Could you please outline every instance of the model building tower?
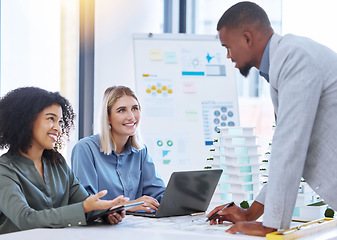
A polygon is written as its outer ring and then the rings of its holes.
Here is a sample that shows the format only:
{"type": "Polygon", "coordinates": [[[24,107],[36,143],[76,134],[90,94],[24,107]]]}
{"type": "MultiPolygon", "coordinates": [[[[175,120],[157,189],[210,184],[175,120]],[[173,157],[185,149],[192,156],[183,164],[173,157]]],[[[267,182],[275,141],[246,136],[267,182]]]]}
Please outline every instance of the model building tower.
{"type": "Polygon", "coordinates": [[[306,183],[304,179],[302,179],[300,184],[297,198],[296,203],[293,214],[293,220],[306,221],[311,221],[319,218],[323,218],[324,217],[324,213],[328,206],[322,202],[318,195],[314,192],[310,186],[306,183]]]}
{"type": "MultiPolygon", "coordinates": [[[[267,149],[262,158],[261,164],[260,167],[260,176],[261,188],[268,182],[269,166],[269,161],[272,148],[272,141],[270,141],[268,145],[267,149]]],[[[273,132],[275,129],[275,125],[273,125],[272,128],[273,132]]]]}
{"type": "Polygon", "coordinates": [[[212,155],[208,160],[208,164],[214,169],[222,169],[223,172],[211,203],[218,204],[222,204],[233,200],[236,204],[240,204],[243,201],[248,201],[250,204],[255,198],[260,191],[259,164],[258,146],[256,143],[256,136],[253,135],[254,128],[242,127],[228,127],[224,128],[219,128],[218,138],[214,140],[214,144],[210,150],[212,155]]]}
{"type": "Polygon", "coordinates": [[[268,181],[268,177],[269,171],[268,173],[269,167],[269,161],[271,149],[271,144],[270,142],[267,151],[263,156],[262,159],[260,166],[260,175],[261,189],[268,181]]]}

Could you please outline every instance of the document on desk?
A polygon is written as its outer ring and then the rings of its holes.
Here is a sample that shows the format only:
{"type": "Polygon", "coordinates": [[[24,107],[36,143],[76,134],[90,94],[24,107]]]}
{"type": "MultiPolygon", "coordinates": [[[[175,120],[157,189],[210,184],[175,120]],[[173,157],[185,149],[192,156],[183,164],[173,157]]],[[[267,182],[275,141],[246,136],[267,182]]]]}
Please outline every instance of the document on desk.
{"type": "Polygon", "coordinates": [[[180,230],[187,231],[203,231],[201,232],[210,231],[219,231],[223,232],[232,226],[232,223],[216,224],[218,225],[211,225],[205,221],[205,217],[203,216],[202,218],[198,217],[194,219],[193,218],[189,221],[185,221],[179,224],[178,227],[180,230]]]}
{"type": "Polygon", "coordinates": [[[116,225],[116,228],[127,229],[134,229],[138,231],[144,231],[148,234],[153,234],[153,236],[163,234],[168,234],[180,236],[196,236],[201,237],[202,235],[206,239],[212,238],[216,239],[220,237],[221,239],[226,240],[226,239],[235,240],[243,239],[258,240],[264,239],[266,238],[244,235],[243,233],[231,234],[224,232],[233,225],[232,223],[226,222],[224,224],[210,225],[209,226],[209,222],[206,222],[206,214],[202,215],[194,216],[189,215],[172,217],[162,218],[146,218],[137,216],[127,215],[124,220],[120,224],[116,225]]]}
{"type": "Polygon", "coordinates": [[[210,231],[214,232],[217,231],[222,233],[232,225],[231,223],[227,223],[214,225],[211,225],[204,220],[206,219],[205,215],[193,216],[183,216],[163,218],[154,219],[152,218],[144,218],[133,216],[128,215],[121,225],[123,225],[126,227],[132,226],[137,228],[166,229],[186,231],[201,232],[205,233],[205,231],[210,231]]]}

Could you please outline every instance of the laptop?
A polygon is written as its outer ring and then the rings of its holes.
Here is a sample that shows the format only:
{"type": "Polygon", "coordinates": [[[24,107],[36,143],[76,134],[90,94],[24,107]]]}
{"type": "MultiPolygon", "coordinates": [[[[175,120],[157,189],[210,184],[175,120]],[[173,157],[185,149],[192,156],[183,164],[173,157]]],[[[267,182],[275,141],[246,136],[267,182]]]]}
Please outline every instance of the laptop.
{"type": "Polygon", "coordinates": [[[208,207],[220,178],[222,171],[221,169],[211,169],[207,170],[185,171],[173,172],[170,178],[159,207],[156,212],[150,213],[144,211],[132,212],[127,212],[128,215],[151,217],[157,218],[164,217],[187,215],[206,211],[208,207]]]}

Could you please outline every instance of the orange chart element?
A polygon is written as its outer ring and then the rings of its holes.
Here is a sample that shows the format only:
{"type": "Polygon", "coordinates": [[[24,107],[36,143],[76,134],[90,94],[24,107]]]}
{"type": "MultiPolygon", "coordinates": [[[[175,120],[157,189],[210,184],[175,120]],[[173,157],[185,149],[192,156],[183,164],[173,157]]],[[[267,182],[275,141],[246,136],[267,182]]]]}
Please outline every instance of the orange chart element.
{"type": "Polygon", "coordinates": [[[154,92],[158,93],[159,94],[163,94],[161,93],[167,92],[168,94],[172,94],[173,92],[174,91],[170,88],[169,88],[166,86],[165,85],[160,88],[154,85],[152,85],[152,86],[146,89],[146,93],[150,94],[154,92]]]}

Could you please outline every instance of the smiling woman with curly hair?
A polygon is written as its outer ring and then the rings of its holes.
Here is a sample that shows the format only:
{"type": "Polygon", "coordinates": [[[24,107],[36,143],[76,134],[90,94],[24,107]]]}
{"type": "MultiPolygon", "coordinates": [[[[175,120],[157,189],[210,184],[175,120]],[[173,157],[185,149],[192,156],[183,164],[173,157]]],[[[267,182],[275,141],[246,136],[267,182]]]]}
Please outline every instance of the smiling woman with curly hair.
{"type": "MultiPolygon", "coordinates": [[[[64,159],[58,151],[62,145],[64,140],[68,140],[70,130],[73,126],[74,120],[74,114],[72,108],[67,99],[56,93],[33,87],[17,88],[0,99],[0,148],[7,148],[8,152],[0,156],[0,234],[28,229],[45,227],[56,228],[77,225],[86,225],[86,218],[94,214],[93,210],[104,210],[113,206],[123,203],[129,199],[120,196],[113,200],[99,200],[108,192],[104,190],[94,195],[90,196],[76,178],[64,159]]],[[[115,224],[121,221],[125,214],[123,211],[121,214],[113,213],[106,218],[110,224],[115,224]]]]}
{"type": "Polygon", "coordinates": [[[59,161],[60,157],[58,152],[61,148],[65,141],[69,139],[69,133],[74,124],[74,113],[69,101],[57,93],[53,93],[34,87],[18,88],[14,90],[1,100],[0,105],[0,148],[9,148],[9,152],[19,150],[26,153],[31,146],[32,137],[33,135],[32,128],[33,124],[39,113],[47,107],[56,104],[62,108],[62,126],[61,131],[54,145],[53,149],[45,149],[42,155],[53,162],[59,161]]]}

